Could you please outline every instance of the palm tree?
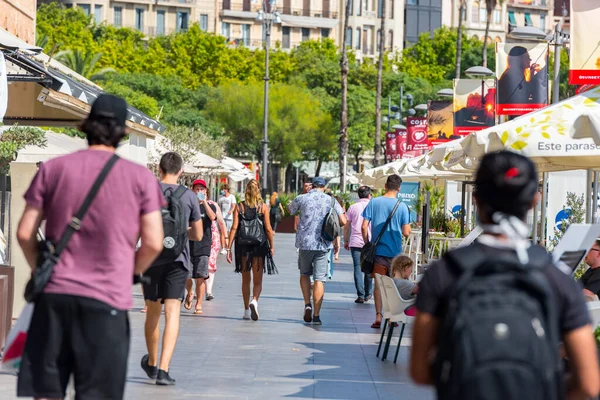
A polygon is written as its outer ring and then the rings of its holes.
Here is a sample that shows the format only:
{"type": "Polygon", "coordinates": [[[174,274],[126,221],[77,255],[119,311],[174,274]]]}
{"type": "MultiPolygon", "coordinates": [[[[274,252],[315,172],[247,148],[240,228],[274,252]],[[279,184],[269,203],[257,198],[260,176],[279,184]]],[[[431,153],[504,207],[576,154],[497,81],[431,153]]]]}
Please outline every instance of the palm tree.
{"type": "Polygon", "coordinates": [[[65,50],[56,54],[55,59],[85,78],[92,80],[101,79],[107,72],[114,72],[114,69],[110,68],[104,68],[97,71],[97,65],[103,54],[99,53],[94,54],[87,51],[83,52],[79,50],[65,50]]]}
{"type": "Polygon", "coordinates": [[[460,0],[459,13],[458,29],[457,36],[457,47],[455,67],[455,79],[459,79],[461,74],[461,68],[462,46],[462,40],[463,20],[466,10],[466,0],[460,0]]]}
{"type": "Polygon", "coordinates": [[[385,46],[385,30],[386,8],[386,4],[388,0],[381,0],[381,26],[378,45],[379,49],[378,71],[377,75],[376,98],[376,128],[375,137],[374,160],[374,166],[378,166],[381,158],[382,147],[381,142],[381,106],[382,84],[383,61],[385,46]]]}
{"type": "Polygon", "coordinates": [[[487,17],[486,22],[486,26],[482,54],[482,66],[487,68],[487,48],[488,44],[487,39],[489,34],[489,30],[492,17],[492,13],[498,4],[502,5],[505,0],[485,0],[486,4],[487,17]]]}
{"type": "Polygon", "coordinates": [[[347,33],[350,13],[350,9],[354,3],[350,0],[346,0],[345,9],[345,14],[343,31],[342,52],[340,63],[341,75],[341,103],[340,124],[339,141],[338,145],[339,149],[340,186],[344,191],[346,186],[346,176],[344,168],[346,168],[344,160],[348,151],[348,140],[347,135],[348,123],[347,100],[347,95],[348,73],[349,72],[346,41],[347,41],[347,33]]]}

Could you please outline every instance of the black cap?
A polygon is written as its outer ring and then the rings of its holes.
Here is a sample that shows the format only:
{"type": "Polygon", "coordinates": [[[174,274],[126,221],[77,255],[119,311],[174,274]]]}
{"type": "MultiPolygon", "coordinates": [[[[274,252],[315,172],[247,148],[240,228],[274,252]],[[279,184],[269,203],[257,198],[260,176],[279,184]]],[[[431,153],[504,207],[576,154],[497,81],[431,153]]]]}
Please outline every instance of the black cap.
{"type": "Polygon", "coordinates": [[[125,126],[128,114],[126,101],[119,97],[107,94],[102,94],[93,102],[88,118],[92,120],[104,118],[111,118],[116,120],[121,126],[125,126]]]}

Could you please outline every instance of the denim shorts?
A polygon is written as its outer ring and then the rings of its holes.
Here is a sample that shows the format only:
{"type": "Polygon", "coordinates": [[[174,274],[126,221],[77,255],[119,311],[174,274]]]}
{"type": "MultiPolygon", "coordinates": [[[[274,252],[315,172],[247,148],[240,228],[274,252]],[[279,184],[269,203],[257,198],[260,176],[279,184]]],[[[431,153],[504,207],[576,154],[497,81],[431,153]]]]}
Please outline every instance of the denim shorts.
{"type": "Polygon", "coordinates": [[[300,274],[304,276],[308,276],[312,275],[314,280],[324,282],[325,283],[329,267],[328,262],[331,250],[327,250],[323,251],[319,250],[299,250],[298,263],[300,274]]]}

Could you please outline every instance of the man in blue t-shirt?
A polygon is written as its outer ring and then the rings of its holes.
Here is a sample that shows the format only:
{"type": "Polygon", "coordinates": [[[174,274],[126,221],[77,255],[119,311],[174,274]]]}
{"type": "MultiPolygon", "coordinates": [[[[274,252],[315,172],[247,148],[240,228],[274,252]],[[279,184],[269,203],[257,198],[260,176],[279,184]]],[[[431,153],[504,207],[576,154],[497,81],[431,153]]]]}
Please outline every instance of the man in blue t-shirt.
{"type": "MultiPolygon", "coordinates": [[[[389,276],[392,259],[402,252],[402,234],[407,238],[411,231],[410,222],[410,213],[406,204],[400,203],[390,222],[386,228],[376,248],[376,257],[372,277],[377,274],[389,276]]],[[[371,227],[371,240],[375,241],[379,235],[398,200],[398,195],[402,181],[401,176],[393,174],[388,177],[385,186],[386,192],[383,196],[372,199],[364,210],[362,216],[364,220],[362,226],[362,234],[366,244],[369,240],[369,223],[371,227]]],[[[379,285],[375,279],[374,298],[375,298],[376,318],[372,328],[379,329],[381,325],[382,313],[382,308],[379,285]]]]}

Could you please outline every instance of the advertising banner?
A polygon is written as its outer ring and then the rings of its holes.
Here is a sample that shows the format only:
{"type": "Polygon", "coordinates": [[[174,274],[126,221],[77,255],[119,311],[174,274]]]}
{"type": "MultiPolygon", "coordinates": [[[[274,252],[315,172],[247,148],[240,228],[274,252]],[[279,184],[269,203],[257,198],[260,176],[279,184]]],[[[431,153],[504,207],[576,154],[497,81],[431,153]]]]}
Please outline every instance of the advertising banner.
{"type": "Polygon", "coordinates": [[[394,131],[396,135],[396,146],[398,150],[398,158],[404,158],[407,152],[407,130],[404,128],[396,128],[394,131]]]}
{"type": "Polygon", "coordinates": [[[428,105],[427,120],[428,138],[430,146],[435,146],[453,139],[453,112],[452,101],[448,100],[429,100],[428,105]]]}
{"type": "Polygon", "coordinates": [[[549,101],[548,88],[548,43],[496,43],[496,50],[497,98],[496,113],[500,115],[522,115],[547,106],[549,101]]]}
{"type": "Polygon", "coordinates": [[[407,130],[406,151],[410,152],[415,151],[423,151],[429,149],[428,137],[427,124],[427,117],[407,117],[407,130]]]}
{"type": "Polygon", "coordinates": [[[417,218],[417,211],[415,208],[418,199],[419,193],[419,183],[415,182],[403,182],[397,196],[404,203],[407,205],[410,211],[410,218],[411,222],[416,222],[417,218]]]}
{"type": "Polygon", "coordinates": [[[496,91],[494,79],[459,79],[454,81],[454,95],[453,99],[454,121],[453,137],[454,139],[466,136],[473,132],[485,129],[491,126],[495,125],[495,103],[496,91]]]}
{"type": "Polygon", "coordinates": [[[397,135],[396,131],[386,132],[385,159],[386,163],[394,161],[400,158],[400,154],[397,141],[397,135]]]}
{"type": "Polygon", "coordinates": [[[571,0],[570,23],[570,31],[569,58],[570,62],[569,83],[573,85],[600,84],[600,49],[597,38],[600,37],[600,1],[596,0],[571,0]]]}

